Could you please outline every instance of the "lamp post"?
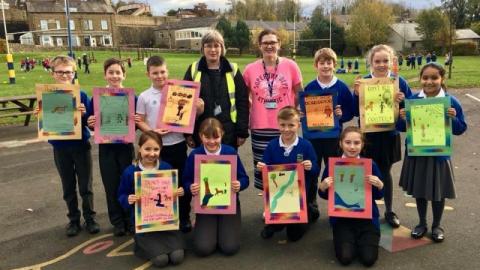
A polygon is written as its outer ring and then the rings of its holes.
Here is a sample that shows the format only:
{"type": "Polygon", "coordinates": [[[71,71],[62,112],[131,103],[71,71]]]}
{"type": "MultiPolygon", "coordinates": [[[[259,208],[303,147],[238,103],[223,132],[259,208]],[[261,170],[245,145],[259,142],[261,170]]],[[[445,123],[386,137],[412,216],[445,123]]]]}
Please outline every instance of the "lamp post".
{"type": "Polygon", "coordinates": [[[1,1],[1,6],[3,18],[4,31],[5,35],[5,39],[7,50],[6,58],[8,71],[9,79],[9,83],[11,84],[15,84],[15,74],[13,60],[13,56],[10,52],[8,40],[8,36],[6,24],[5,9],[6,3],[2,0],[1,1]]]}
{"type": "MultiPolygon", "coordinates": [[[[67,24],[66,22],[67,28],[67,37],[69,49],[68,55],[76,62],[76,58],[72,48],[71,25],[70,27],[70,9],[69,0],[65,0],[65,6],[66,18],[67,24]]],[[[73,84],[77,84],[79,83],[78,78],[76,64],[74,72],[75,71],[73,80],[73,84]]]]}

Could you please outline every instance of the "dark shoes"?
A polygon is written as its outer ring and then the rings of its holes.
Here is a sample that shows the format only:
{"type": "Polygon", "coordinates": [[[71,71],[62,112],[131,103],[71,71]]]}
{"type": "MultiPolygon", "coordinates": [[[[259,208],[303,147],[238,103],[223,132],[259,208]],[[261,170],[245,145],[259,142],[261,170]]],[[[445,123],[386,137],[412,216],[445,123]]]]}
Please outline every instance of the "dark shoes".
{"type": "Polygon", "coordinates": [[[77,236],[81,229],[80,224],[79,222],[71,222],[67,225],[66,230],[66,235],[69,237],[77,236]]]}
{"type": "Polygon", "coordinates": [[[397,216],[394,212],[386,212],[385,215],[385,219],[389,225],[393,228],[398,228],[400,225],[400,221],[397,216]]]}
{"type": "Polygon", "coordinates": [[[92,219],[93,220],[86,221],[85,226],[87,231],[91,234],[95,234],[99,232],[100,230],[99,224],[94,220],[92,219]]]}
{"type": "Polygon", "coordinates": [[[268,239],[272,238],[275,232],[279,232],[280,231],[283,229],[283,226],[279,225],[266,225],[263,230],[262,230],[260,234],[263,239],[268,239]]]}
{"type": "Polygon", "coordinates": [[[188,233],[188,232],[192,231],[192,225],[190,220],[186,220],[188,221],[181,222],[180,225],[180,231],[184,233],[188,233]]]}
{"type": "Polygon", "coordinates": [[[438,243],[444,241],[445,236],[444,235],[444,230],[440,227],[432,227],[432,234],[431,236],[433,241],[438,243]]]}
{"type": "Polygon", "coordinates": [[[412,230],[411,235],[411,237],[415,239],[419,239],[423,237],[426,233],[428,230],[426,226],[424,225],[418,225],[412,230]]]}
{"type": "Polygon", "coordinates": [[[114,236],[121,237],[119,236],[123,236],[127,233],[126,232],[125,226],[121,225],[117,226],[114,226],[113,232],[114,236]]]}

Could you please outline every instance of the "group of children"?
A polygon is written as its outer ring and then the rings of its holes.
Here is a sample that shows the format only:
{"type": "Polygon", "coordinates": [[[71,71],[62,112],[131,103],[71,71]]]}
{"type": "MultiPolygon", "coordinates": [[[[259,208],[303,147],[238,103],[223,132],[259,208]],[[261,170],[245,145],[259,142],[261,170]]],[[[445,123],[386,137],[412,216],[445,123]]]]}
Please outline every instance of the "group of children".
{"type": "MultiPolygon", "coordinates": [[[[328,199],[328,190],[334,182],[329,176],[328,157],[356,158],[365,157],[372,159],[372,175],[368,175],[365,180],[372,185],[372,219],[330,218],[335,254],[341,264],[349,264],[357,256],[364,265],[371,266],[377,261],[380,235],[379,209],[374,201],[385,197],[385,219],[393,228],[400,225],[399,219],[392,209],[393,182],[390,170],[393,164],[401,159],[399,131],[405,131],[405,111],[402,106],[405,99],[413,99],[449,96],[444,85],[445,71],[442,66],[432,62],[423,66],[420,72],[421,91],[413,95],[405,80],[399,79],[400,91],[395,98],[401,109],[397,124],[398,130],[363,134],[357,126],[343,128],[342,124],[359,115],[359,77],[355,82],[352,93],[347,85],[334,75],[337,59],[334,51],[324,47],[315,54],[314,63],[318,76],[305,87],[306,92],[316,90],[334,92],[338,97],[338,104],[333,110],[340,123],[329,138],[307,139],[299,136],[301,114],[296,108],[289,106],[282,108],[277,117],[280,137],[270,141],[264,153],[262,162],[258,162],[257,169],[273,164],[302,163],[305,170],[307,200],[315,204],[317,193],[323,198],[328,199]],[[322,160],[325,168],[319,182],[322,160]]],[[[198,196],[200,187],[194,183],[194,155],[237,155],[236,179],[232,179],[232,191],[237,193],[249,187],[249,178],[235,149],[221,143],[224,132],[221,122],[214,118],[207,118],[200,124],[199,135],[202,144],[188,154],[184,134],[156,128],[157,118],[162,96],[162,91],[168,78],[168,70],[165,60],[157,55],[148,58],[146,75],[152,83],[151,87],[140,94],[136,103],[135,125],[142,131],[138,144],[138,152],[134,163],[134,144],[99,144],[100,171],[106,194],[109,218],[117,237],[134,231],[133,208],[140,198],[134,194],[134,172],[145,170],[158,170],[174,168],[179,171],[179,187],[176,193],[180,201],[180,230],[186,233],[193,229],[190,220],[190,205],[192,196],[198,196]]],[[[88,140],[90,135],[87,127],[93,129],[96,120],[91,105],[93,101],[82,90],[81,95],[82,128],[82,140],[50,141],[54,149],[54,160],[62,181],[63,195],[68,207],[69,224],[67,228],[67,235],[74,236],[81,230],[76,190],[77,179],[82,200],[82,208],[87,230],[92,234],[100,231],[93,208],[91,147],[88,140]]],[[[432,201],[433,216],[432,239],[440,243],[444,238],[444,231],[440,226],[445,198],[456,198],[452,167],[449,157],[413,157],[405,155],[400,181],[400,186],[417,200],[419,223],[412,231],[412,238],[421,238],[428,231],[426,218],[427,202],[432,201]]],[[[237,195],[237,212],[233,215],[216,215],[196,214],[194,230],[194,252],[205,257],[218,249],[226,255],[236,254],[240,246],[241,218],[240,199],[237,195]]],[[[135,246],[133,253],[159,267],[181,263],[184,257],[184,243],[180,231],[164,231],[134,234],[135,246]]],[[[391,68],[394,52],[388,45],[377,45],[372,48],[368,57],[372,73],[363,78],[392,77],[391,68]]],[[[309,224],[266,225],[261,232],[261,237],[267,239],[285,228],[289,241],[299,241],[310,225],[319,216],[311,213],[312,209],[308,208],[309,224]]],[[[53,77],[57,83],[70,84],[74,76],[75,61],[67,57],[59,56],[51,61],[53,77]]],[[[126,76],[125,69],[121,61],[112,58],[104,62],[104,74],[108,87],[121,88],[126,76]]],[[[448,110],[448,116],[452,118],[453,133],[460,136],[467,128],[460,103],[451,95],[452,108],[448,110]]],[[[203,114],[203,102],[197,102],[197,114],[203,114]]]]}

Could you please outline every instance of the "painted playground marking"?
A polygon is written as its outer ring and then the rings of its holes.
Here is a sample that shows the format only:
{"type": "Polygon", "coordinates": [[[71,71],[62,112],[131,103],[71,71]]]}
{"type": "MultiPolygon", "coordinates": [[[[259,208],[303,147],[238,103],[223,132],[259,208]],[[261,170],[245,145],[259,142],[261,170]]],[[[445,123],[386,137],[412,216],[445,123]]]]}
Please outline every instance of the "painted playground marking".
{"type": "MultiPolygon", "coordinates": [[[[406,203],[405,206],[408,207],[412,208],[416,208],[417,204],[416,206],[416,203],[406,203]]],[[[453,207],[449,206],[444,206],[444,210],[451,211],[455,210],[454,209],[453,207]]]]}
{"type": "Polygon", "coordinates": [[[13,148],[23,146],[34,143],[43,142],[37,138],[33,138],[35,139],[21,140],[15,140],[0,142],[0,148],[13,148]]]}
{"type": "Polygon", "coordinates": [[[65,259],[87,246],[94,242],[99,240],[102,239],[113,236],[113,234],[105,234],[89,240],[77,246],[66,253],[58,257],[46,262],[30,266],[14,269],[15,270],[39,270],[46,266],[56,263],[65,259]]]}
{"type": "Polygon", "coordinates": [[[466,96],[470,98],[479,102],[480,102],[480,98],[478,98],[470,94],[465,94],[466,96]]]}

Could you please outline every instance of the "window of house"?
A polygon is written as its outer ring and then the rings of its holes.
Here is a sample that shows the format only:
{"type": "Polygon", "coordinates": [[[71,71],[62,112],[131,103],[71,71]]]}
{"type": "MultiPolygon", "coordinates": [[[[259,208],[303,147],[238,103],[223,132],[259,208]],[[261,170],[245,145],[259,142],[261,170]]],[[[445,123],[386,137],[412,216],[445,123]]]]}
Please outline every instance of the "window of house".
{"type": "Polygon", "coordinates": [[[41,41],[43,46],[53,46],[53,41],[51,36],[43,35],[42,34],[41,41]]]}
{"type": "Polygon", "coordinates": [[[108,30],[108,24],[107,20],[101,20],[101,29],[104,30],[108,30]]]}
{"type": "Polygon", "coordinates": [[[103,38],[103,45],[106,46],[112,46],[111,35],[104,35],[103,38]]]}
{"type": "Polygon", "coordinates": [[[56,20],[56,29],[60,29],[60,21],[58,20],[56,20]]]}
{"type": "Polygon", "coordinates": [[[57,46],[61,46],[59,47],[63,46],[63,39],[61,38],[56,38],[57,44],[57,46]]]}
{"type": "Polygon", "coordinates": [[[48,21],[46,20],[40,20],[40,26],[41,30],[48,30],[48,21]]]}
{"type": "Polygon", "coordinates": [[[84,20],[83,23],[83,29],[86,30],[93,30],[93,21],[91,20],[84,20]]]}
{"type": "Polygon", "coordinates": [[[75,30],[75,24],[73,20],[69,20],[70,25],[70,29],[73,30],[75,30]]]}

